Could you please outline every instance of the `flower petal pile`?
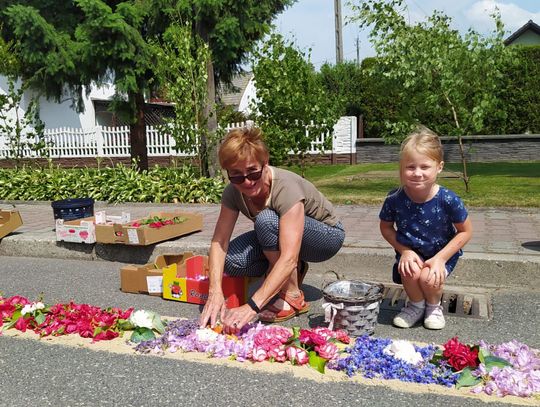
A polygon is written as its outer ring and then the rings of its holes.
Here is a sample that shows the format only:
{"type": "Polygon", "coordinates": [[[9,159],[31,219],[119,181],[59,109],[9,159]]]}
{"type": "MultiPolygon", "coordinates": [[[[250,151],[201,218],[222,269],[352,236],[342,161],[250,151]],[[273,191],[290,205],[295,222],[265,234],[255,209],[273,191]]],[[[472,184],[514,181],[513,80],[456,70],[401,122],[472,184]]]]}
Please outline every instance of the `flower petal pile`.
{"type": "Polygon", "coordinates": [[[266,326],[260,323],[247,325],[239,332],[238,336],[221,334],[209,328],[199,328],[196,320],[177,320],[166,323],[164,334],[159,338],[139,343],[135,348],[136,352],[161,354],[166,351],[203,352],[215,357],[223,358],[227,357],[242,361],[249,360],[259,362],[267,360],[275,362],[284,362],[289,361],[293,364],[309,364],[323,371],[327,361],[337,359],[339,352],[336,343],[349,343],[350,339],[344,331],[331,331],[326,328],[315,328],[310,330],[295,328],[291,330],[281,326],[266,326]]]}
{"type": "Polygon", "coordinates": [[[124,311],[118,308],[103,309],[99,307],[71,302],[67,304],[58,304],[47,306],[40,302],[32,303],[27,298],[19,296],[4,298],[0,297],[0,315],[7,328],[14,328],[20,331],[32,330],[41,336],[73,334],[78,334],[82,337],[91,338],[95,341],[115,339],[123,331],[119,326],[120,322],[129,318],[133,308],[124,311]]]}
{"type": "Polygon", "coordinates": [[[393,342],[388,338],[375,338],[365,335],[357,338],[353,346],[346,349],[347,355],[328,366],[336,370],[344,371],[349,377],[360,374],[367,378],[396,379],[407,382],[413,382],[427,384],[437,384],[449,387],[455,385],[458,375],[445,363],[435,364],[430,362],[437,349],[432,345],[422,347],[414,346],[415,351],[421,354],[423,360],[416,364],[395,357],[386,350],[393,342]]]}
{"type": "Polygon", "coordinates": [[[507,361],[510,366],[493,366],[490,370],[489,361],[480,364],[476,370],[471,374],[479,379],[480,384],[472,390],[476,393],[484,392],[489,395],[495,394],[500,397],[511,395],[522,397],[531,397],[540,394],[540,351],[532,349],[526,345],[514,340],[510,342],[497,345],[491,345],[484,342],[480,342],[480,348],[485,351],[496,357],[507,361]]]}
{"type": "Polygon", "coordinates": [[[540,351],[514,340],[500,345],[489,344],[483,341],[474,345],[463,344],[455,336],[440,347],[434,345],[418,346],[406,341],[372,337],[366,335],[356,338],[353,344],[345,348],[351,341],[344,330],[333,331],[322,327],[307,329],[296,327],[291,329],[276,325],[248,324],[236,335],[224,335],[220,329],[200,328],[196,320],[170,320],[164,324],[160,316],[151,311],[113,308],[102,309],[91,305],[74,303],[47,305],[40,301],[32,302],[23,296],[0,297],[0,328],[12,328],[22,331],[31,330],[41,336],[75,334],[96,341],[114,339],[127,330],[134,331],[128,344],[135,345],[135,352],[144,353],[163,354],[167,352],[203,352],[213,357],[258,362],[289,362],[294,365],[308,365],[323,373],[326,367],[344,372],[350,377],[358,374],[367,378],[396,379],[407,382],[462,387],[471,387],[471,392],[499,396],[540,397],[540,351]]]}

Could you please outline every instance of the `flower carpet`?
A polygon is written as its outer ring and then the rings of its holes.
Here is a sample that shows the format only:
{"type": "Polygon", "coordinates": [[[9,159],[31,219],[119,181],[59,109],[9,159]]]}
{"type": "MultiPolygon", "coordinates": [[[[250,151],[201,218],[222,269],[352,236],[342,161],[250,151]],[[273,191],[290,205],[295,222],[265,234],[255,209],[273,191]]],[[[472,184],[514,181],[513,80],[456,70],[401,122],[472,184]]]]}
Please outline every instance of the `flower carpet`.
{"type": "Polygon", "coordinates": [[[0,298],[1,335],[26,338],[41,338],[47,343],[74,346],[119,353],[142,354],[212,363],[218,363],[279,373],[287,372],[299,377],[322,381],[351,380],[365,384],[382,385],[409,392],[429,392],[530,405],[540,405],[540,351],[516,341],[500,344],[479,343],[471,345],[462,343],[454,337],[441,346],[430,344],[421,345],[402,340],[364,336],[352,339],[343,330],[332,331],[324,327],[305,329],[297,327],[291,329],[275,325],[251,324],[245,327],[236,335],[224,335],[220,329],[200,328],[195,320],[177,319],[164,319],[151,311],[113,308],[102,309],[91,305],[73,303],[47,305],[40,301],[32,302],[21,296],[0,298]]]}

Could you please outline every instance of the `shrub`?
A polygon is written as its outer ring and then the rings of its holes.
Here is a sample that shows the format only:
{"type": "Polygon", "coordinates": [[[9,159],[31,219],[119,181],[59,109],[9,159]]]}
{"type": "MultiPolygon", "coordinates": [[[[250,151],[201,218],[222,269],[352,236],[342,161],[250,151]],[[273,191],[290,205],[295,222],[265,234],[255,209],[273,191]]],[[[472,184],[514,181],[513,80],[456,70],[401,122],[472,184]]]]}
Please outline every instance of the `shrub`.
{"type": "Polygon", "coordinates": [[[223,180],[216,178],[195,177],[193,168],[186,166],[179,168],[161,168],[157,166],[146,171],[137,172],[135,167],[118,166],[98,169],[91,168],[65,169],[53,167],[43,168],[24,167],[17,169],[0,169],[0,199],[9,200],[44,200],[49,201],[78,197],[90,197],[98,201],[105,201],[111,203],[131,202],[180,203],[219,203],[224,186],[223,180]]]}

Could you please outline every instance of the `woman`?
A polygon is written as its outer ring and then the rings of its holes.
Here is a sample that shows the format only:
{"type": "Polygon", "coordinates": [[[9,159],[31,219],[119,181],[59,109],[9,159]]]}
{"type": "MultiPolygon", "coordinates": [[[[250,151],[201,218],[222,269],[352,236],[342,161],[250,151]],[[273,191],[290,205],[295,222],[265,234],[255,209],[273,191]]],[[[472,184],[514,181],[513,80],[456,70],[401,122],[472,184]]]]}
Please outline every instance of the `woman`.
{"type": "Polygon", "coordinates": [[[200,326],[206,326],[209,322],[213,328],[220,318],[226,333],[235,333],[259,314],[259,320],[266,322],[277,322],[284,321],[309,310],[309,304],[305,302],[303,293],[299,287],[307,269],[307,262],[322,262],[334,256],[342,246],[345,235],[342,225],[335,217],[333,206],[310,182],[291,172],[268,165],[269,155],[260,131],[255,128],[244,128],[231,131],[219,149],[220,166],[227,171],[230,183],[225,189],[222,197],[220,213],[216,224],[209,255],[210,281],[209,296],[200,319],[200,326]],[[222,277],[224,272],[231,276],[266,276],[261,286],[245,305],[227,310],[222,289],[222,277]],[[240,211],[254,222],[254,229],[230,241],[232,233],[240,211]],[[278,293],[276,301],[270,303],[278,293]]]}

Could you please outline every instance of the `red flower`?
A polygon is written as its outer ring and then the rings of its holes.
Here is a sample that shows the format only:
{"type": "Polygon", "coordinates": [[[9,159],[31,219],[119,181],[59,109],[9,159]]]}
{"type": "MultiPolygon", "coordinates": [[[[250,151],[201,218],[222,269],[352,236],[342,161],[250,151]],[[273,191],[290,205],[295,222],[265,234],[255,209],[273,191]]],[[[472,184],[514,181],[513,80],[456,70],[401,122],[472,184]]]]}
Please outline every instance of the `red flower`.
{"type": "Polygon", "coordinates": [[[22,317],[20,317],[16,322],[14,326],[16,329],[22,332],[25,332],[29,326],[29,319],[26,319],[22,317]]]}
{"type": "Polygon", "coordinates": [[[323,336],[318,334],[318,333],[311,331],[312,330],[301,329],[299,338],[300,342],[305,344],[308,345],[318,346],[326,344],[326,340],[323,336]]]}
{"type": "Polygon", "coordinates": [[[447,342],[444,346],[443,357],[445,357],[450,365],[457,371],[459,371],[469,366],[474,368],[478,366],[479,362],[478,357],[478,349],[461,343],[459,342],[457,337],[454,337],[447,342]]]}
{"type": "Polygon", "coordinates": [[[17,296],[8,297],[10,298],[5,299],[5,303],[7,303],[13,305],[18,305],[23,306],[31,303],[30,302],[27,298],[21,296],[15,295],[17,296]]]}
{"type": "Polygon", "coordinates": [[[108,330],[104,331],[103,331],[96,335],[93,339],[96,342],[102,340],[111,340],[119,336],[119,333],[114,331],[108,330]]]}
{"type": "Polygon", "coordinates": [[[149,227],[152,228],[160,228],[165,225],[160,221],[156,221],[158,222],[153,222],[149,224],[149,227]]]}
{"type": "Polygon", "coordinates": [[[7,303],[0,304],[0,321],[1,323],[2,319],[7,319],[11,318],[16,309],[15,305],[7,303]]]}

